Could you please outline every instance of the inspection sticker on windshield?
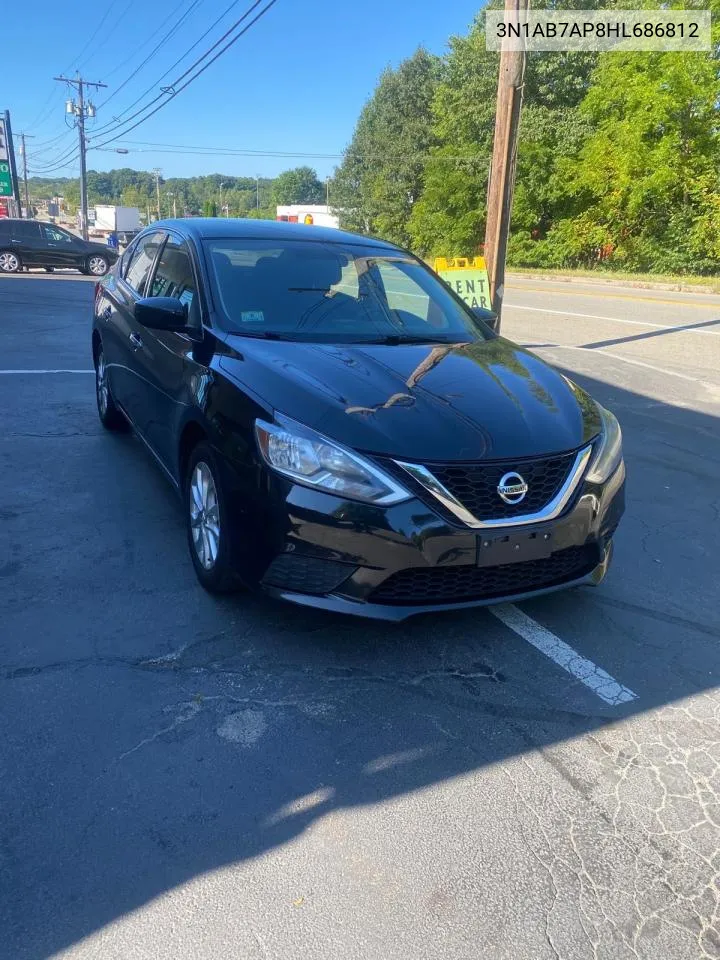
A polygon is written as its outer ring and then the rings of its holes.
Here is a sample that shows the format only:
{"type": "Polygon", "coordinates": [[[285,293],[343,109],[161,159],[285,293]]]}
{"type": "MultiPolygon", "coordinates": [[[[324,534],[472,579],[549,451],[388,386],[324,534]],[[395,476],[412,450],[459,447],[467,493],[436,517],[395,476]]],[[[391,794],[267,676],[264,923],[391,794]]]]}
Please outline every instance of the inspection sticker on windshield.
{"type": "Polygon", "coordinates": [[[246,323],[264,323],[264,315],[263,311],[241,311],[241,322],[246,323]]]}

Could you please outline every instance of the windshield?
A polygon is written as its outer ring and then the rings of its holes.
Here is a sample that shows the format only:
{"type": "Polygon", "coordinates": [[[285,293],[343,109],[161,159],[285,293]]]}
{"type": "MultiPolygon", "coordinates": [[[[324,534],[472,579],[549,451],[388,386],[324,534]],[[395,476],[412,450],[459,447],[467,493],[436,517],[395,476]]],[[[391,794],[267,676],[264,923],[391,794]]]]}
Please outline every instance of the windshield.
{"type": "Polygon", "coordinates": [[[205,240],[216,294],[228,332],[257,337],[334,343],[365,342],[393,343],[398,342],[466,342],[493,337],[492,331],[476,320],[435,275],[409,255],[381,248],[300,240],[229,239],[205,240]]]}

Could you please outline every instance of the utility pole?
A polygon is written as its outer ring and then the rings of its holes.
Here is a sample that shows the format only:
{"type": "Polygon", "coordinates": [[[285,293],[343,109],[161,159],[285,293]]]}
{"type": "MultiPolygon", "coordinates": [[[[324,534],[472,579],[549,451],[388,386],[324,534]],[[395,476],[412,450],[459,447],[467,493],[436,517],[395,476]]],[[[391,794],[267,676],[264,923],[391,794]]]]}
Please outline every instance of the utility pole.
{"type": "Polygon", "coordinates": [[[177,195],[173,194],[173,216],[176,220],[177,216],[177,201],[176,196],[177,195]]]}
{"type": "Polygon", "coordinates": [[[259,201],[259,175],[257,175],[256,178],[256,209],[260,210],[259,209],[260,206],[259,201]]]}
{"type": "Polygon", "coordinates": [[[88,213],[86,160],[87,142],[85,134],[85,118],[95,118],[95,107],[91,102],[85,103],[85,91],[86,87],[101,88],[106,88],[107,85],[99,82],[90,82],[83,79],[78,72],[75,79],[62,76],[52,78],[59,82],[64,82],[77,90],[77,103],[73,100],[67,100],[66,105],[66,113],[76,116],[79,139],[80,171],[80,226],[83,239],[88,240],[88,213]]]}
{"type": "Polygon", "coordinates": [[[160,168],[154,168],[153,173],[155,180],[156,191],[157,205],[157,214],[158,220],[162,220],[161,210],[160,187],[160,176],[162,172],[160,168]]]}
{"type": "MultiPolygon", "coordinates": [[[[490,300],[493,311],[497,314],[500,323],[504,290],[505,269],[517,155],[517,145],[526,55],[525,50],[509,50],[505,39],[501,49],[497,94],[497,101],[492,160],[488,188],[485,246],[485,258],[488,273],[490,300]]],[[[517,22],[518,16],[527,12],[530,0],[505,0],[505,22],[517,22]]]]}
{"type": "Polygon", "coordinates": [[[25,201],[26,219],[31,219],[29,196],[28,179],[27,153],[26,146],[26,138],[34,138],[33,136],[22,132],[19,136],[21,143],[21,150],[23,162],[23,170],[24,192],[25,201]]]}

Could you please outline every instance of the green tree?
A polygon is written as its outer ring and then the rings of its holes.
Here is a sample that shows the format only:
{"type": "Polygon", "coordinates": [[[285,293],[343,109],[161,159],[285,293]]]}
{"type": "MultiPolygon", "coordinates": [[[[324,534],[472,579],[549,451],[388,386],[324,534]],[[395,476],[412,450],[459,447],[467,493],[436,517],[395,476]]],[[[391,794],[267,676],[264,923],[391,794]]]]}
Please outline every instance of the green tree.
{"type": "Polygon", "coordinates": [[[273,203],[283,205],[296,203],[313,204],[320,204],[325,202],[325,188],[318,178],[316,171],[308,166],[302,166],[282,172],[274,181],[271,194],[273,203]]]}
{"type": "MultiPolygon", "coordinates": [[[[410,230],[414,247],[421,253],[454,256],[471,256],[481,251],[485,232],[487,187],[494,132],[499,55],[486,49],[483,14],[477,18],[468,36],[451,38],[450,49],[432,106],[433,137],[435,145],[427,162],[424,195],[413,211],[410,230]]],[[[530,53],[527,59],[513,224],[513,242],[528,241],[541,237],[564,200],[556,184],[550,185],[557,158],[575,147],[585,133],[588,124],[577,120],[576,111],[588,88],[596,54],[558,53],[530,53]]],[[[592,0],[571,0],[563,5],[592,8],[598,4],[592,0]]]]}
{"type": "Polygon", "coordinates": [[[203,216],[208,217],[218,217],[218,207],[217,203],[213,200],[208,199],[204,201],[203,206],[203,216]]]}
{"type": "Polygon", "coordinates": [[[575,156],[567,158],[558,171],[580,210],[573,216],[558,221],[547,236],[558,258],[570,263],[589,264],[601,257],[621,267],[638,270],[711,272],[720,268],[720,73],[717,60],[711,53],[604,53],[580,112],[595,128],[575,156]]]}
{"type": "Polygon", "coordinates": [[[362,110],[352,140],[334,177],[333,190],[333,205],[339,212],[342,226],[359,231],[377,234],[407,246],[411,240],[408,224],[414,206],[421,196],[424,188],[425,160],[432,142],[431,105],[439,79],[440,61],[421,47],[394,70],[389,68],[383,72],[373,95],[362,110]]]}
{"type": "Polygon", "coordinates": [[[493,134],[498,55],[485,49],[484,19],[480,15],[468,36],[451,38],[449,51],[431,106],[431,132],[425,135],[425,142],[433,144],[424,166],[424,193],[413,209],[408,228],[412,244],[420,253],[453,256],[473,255],[477,252],[484,236],[487,181],[493,134]]]}

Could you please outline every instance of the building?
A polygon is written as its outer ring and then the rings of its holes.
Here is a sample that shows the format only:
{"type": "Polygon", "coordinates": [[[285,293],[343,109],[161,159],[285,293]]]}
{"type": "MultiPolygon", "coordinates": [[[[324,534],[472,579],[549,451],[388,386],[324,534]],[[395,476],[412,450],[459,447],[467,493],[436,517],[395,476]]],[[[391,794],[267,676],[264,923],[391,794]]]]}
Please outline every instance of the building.
{"type": "Polygon", "coordinates": [[[307,204],[292,204],[290,205],[278,205],[276,209],[276,220],[285,222],[311,224],[327,227],[339,228],[339,217],[335,215],[327,205],[307,204]]]}

